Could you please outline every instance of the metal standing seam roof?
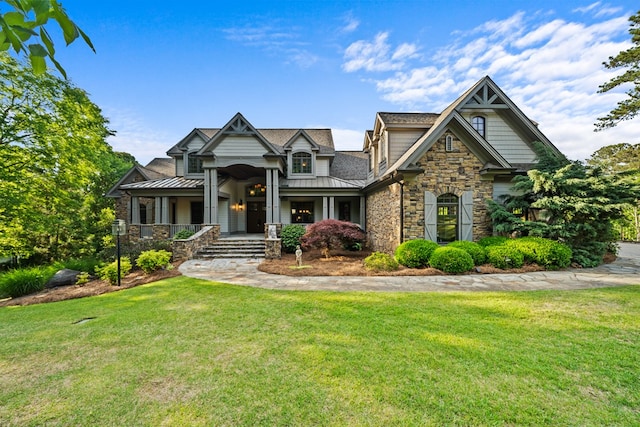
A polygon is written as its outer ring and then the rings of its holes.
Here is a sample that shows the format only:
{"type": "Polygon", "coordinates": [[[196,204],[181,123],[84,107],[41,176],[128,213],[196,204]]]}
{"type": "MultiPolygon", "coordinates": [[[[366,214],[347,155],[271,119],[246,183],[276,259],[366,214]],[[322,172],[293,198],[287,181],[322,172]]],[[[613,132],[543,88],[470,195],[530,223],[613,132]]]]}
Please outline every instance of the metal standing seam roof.
{"type": "Polygon", "coordinates": [[[365,185],[365,180],[345,180],[328,176],[324,176],[308,179],[291,179],[281,178],[279,182],[281,191],[283,189],[356,189],[360,189],[365,185]]]}
{"type": "Polygon", "coordinates": [[[121,186],[120,188],[124,190],[129,190],[136,189],[134,190],[147,189],[195,189],[204,187],[204,179],[187,179],[183,177],[171,177],[173,178],[168,178],[146,181],[127,184],[121,186]]]}

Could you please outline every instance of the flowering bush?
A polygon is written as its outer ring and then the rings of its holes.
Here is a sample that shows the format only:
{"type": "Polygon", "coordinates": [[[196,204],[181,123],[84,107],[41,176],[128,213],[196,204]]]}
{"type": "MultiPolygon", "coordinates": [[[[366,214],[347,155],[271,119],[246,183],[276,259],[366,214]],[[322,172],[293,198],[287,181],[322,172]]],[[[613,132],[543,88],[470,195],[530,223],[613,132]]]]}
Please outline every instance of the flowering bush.
{"type": "Polygon", "coordinates": [[[331,219],[326,219],[307,226],[306,233],[300,238],[303,248],[308,249],[321,249],[325,257],[329,257],[330,250],[345,248],[349,249],[363,245],[366,239],[364,231],[356,224],[350,222],[331,219]]]}

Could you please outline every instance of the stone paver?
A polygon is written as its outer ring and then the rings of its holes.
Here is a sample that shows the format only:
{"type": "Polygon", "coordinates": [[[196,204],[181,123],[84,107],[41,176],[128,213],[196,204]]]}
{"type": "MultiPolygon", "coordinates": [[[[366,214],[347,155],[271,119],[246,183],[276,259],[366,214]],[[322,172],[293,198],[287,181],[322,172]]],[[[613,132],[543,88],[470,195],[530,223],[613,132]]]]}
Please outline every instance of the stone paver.
{"type": "Polygon", "coordinates": [[[267,274],[256,270],[261,260],[245,259],[191,260],[182,264],[179,269],[184,276],[239,285],[280,290],[329,291],[376,291],[385,292],[400,291],[404,292],[429,291],[515,291],[538,290],[570,290],[640,284],[640,244],[623,243],[616,262],[589,269],[570,269],[562,271],[538,272],[518,274],[501,274],[445,276],[403,276],[381,277],[343,276],[316,276],[294,277],[267,274]]]}

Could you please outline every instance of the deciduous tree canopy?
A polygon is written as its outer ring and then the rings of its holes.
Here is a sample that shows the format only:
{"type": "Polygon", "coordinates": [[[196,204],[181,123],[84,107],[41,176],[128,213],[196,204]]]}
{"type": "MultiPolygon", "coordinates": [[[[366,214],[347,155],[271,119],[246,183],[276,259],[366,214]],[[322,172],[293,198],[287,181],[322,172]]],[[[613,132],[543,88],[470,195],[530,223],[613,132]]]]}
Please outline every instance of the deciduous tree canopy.
{"type": "Polygon", "coordinates": [[[90,48],[95,51],[90,39],[69,17],[57,0],[0,0],[0,51],[7,51],[11,49],[18,54],[23,53],[28,55],[33,69],[36,74],[43,74],[46,70],[46,58],[49,58],[61,74],[66,78],[66,73],[61,65],[55,58],[55,49],[53,41],[46,28],[50,21],[56,22],[61,30],[67,45],[81,37],[90,48]],[[41,42],[32,42],[38,36],[41,42]]]}
{"type": "Polygon", "coordinates": [[[100,109],[90,101],[87,94],[67,81],[47,74],[35,75],[31,68],[23,66],[5,53],[0,56],[0,256],[15,255],[26,257],[40,255],[44,258],[56,258],[69,254],[78,254],[95,246],[100,237],[95,234],[100,212],[109,203],[101,196],[131,164],[130,156],[114,153],[105,140],[110,132],[100,109]]]}

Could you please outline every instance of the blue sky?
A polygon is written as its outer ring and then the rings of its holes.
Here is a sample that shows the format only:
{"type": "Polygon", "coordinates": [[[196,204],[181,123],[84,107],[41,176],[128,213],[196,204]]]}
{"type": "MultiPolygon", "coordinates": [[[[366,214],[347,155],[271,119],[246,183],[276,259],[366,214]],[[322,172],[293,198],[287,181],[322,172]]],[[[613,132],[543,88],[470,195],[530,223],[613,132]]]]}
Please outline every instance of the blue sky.
{"type": "Polygon", "coordinates": [[[639,9],[637,2],[625,1],[454,1],[198,1],[182,2],[159,0],[62,0],[63,6],[74,21],[92,38],[97,54],[79,41],[65,48],[58,42],[57,57],[75,84],[86,90],[110,121],[117,134],[108,141],[117,150],[132,153],[142,165],[164,153],[195,127],[220,127],[239,111],[256,127],[332,128],[337,149],[361,149],[365,130],[371,128],[377,111],[402,112],[406,111],[439,112],[484,75],[488,74],[564,153],[573,159],[585,159],[602,146],[623,142],[638,143],[640,118],[603,132],[593,133],[595,119],[607,113],[623,97],[623,93],[597,94],[598,86],[619,72],[605,70],[601,62],[630,46],[628,17],[639,9]]]}

